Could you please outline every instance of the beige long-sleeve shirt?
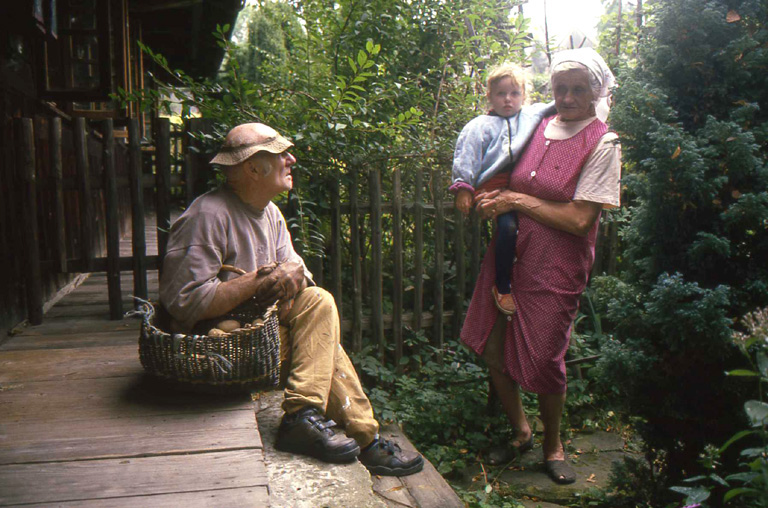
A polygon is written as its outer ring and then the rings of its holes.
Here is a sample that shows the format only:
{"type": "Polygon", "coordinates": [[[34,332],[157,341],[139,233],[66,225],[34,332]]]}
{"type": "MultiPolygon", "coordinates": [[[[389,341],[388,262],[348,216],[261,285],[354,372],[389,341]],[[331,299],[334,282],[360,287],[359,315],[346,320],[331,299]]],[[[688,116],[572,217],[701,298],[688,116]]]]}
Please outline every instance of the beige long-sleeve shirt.
{"type": "Polygon", "coordinates": [[[312,275],[307,269],[302,259],[294,250],[284,217],[277,206],[272,202],[262,211],[256,211],[246,205],[227,186],[204,194],[196,199],[171,228],[160,284],[160,301],[185,332],[191,328],[211,303],[220,282],[239,276],[230,272],[220,272],[221,266],[227,264],[251,272],[262,266],[275,262],[299,262],[304,268],[306,277],[311,281],[312,275]]]}

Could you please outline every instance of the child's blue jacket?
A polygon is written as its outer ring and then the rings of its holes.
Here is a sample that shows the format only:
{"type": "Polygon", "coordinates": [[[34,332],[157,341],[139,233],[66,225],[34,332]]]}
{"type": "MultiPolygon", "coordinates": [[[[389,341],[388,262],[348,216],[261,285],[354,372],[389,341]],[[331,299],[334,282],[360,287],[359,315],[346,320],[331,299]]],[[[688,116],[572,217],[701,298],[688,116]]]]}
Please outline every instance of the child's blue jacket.
{"type": "Polygon", "coordinates": [[[478,116],[465,125],[457,140],[454,154],[451,191],[455,192],[462,188],[473,191],[497,173],[518,160],[526,144],[542,119],[556,112],[553,103],[547,104],[538,103],[532,105],[524,106],[518,114],[507,118],[491,113],[478,116]]]}

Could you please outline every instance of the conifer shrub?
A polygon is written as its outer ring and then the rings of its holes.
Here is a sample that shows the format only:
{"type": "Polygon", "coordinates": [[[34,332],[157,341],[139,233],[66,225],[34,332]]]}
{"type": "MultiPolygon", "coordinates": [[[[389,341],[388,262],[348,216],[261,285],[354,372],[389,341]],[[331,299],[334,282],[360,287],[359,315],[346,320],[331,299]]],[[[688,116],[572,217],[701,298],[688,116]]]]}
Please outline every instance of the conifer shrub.
{"type": "Polygon", "coordinates": [[[620,135],[623,151],[623,184],[631,218],[622,231],[624,271],[617,277],[598,278],[593,281],[596,308],[612,338],[604,342],[599,369],[601,381],[619,393],[615,400],[639,420],[638,429],[647,448],[649,463],[660,458],[667,478],[674,480],[699,468],[698,458],[707,443],[721,443],[743,424],[744,387],[724,375],[738,365],[738,352],[731,340],[736,317],[768,303],[768,177],[766,162],[768,116],[765,77],[768,10],[763,1],[671,0],[659,4],[654,29],[640,49],[637,67],[623,69],[611,116],[612,126],[620,135]]]}

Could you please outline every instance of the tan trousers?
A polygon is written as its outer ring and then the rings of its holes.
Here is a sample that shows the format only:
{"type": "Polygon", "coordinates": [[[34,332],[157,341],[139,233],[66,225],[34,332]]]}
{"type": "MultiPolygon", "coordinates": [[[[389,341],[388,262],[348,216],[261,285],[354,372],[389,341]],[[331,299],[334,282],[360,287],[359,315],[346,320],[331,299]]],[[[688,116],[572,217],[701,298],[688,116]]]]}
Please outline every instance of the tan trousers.
{"type": "Polygon", "coordinates": [[[333,296],[324,289],[317,287],[308,287],[298,294],[285,322],[287,327],[281,325],[281,356],[285,398],[282,409],[289,414],[305,406],[312,406],[321,410],[327,418],[332,419],[345,429],[348,436],[356,440],[361,447],[370,443],[378,432],[378,422],[374,419],[371,405],[361,386],[357,373],[340,343],[340,326],[337,309],[333,296]]]}

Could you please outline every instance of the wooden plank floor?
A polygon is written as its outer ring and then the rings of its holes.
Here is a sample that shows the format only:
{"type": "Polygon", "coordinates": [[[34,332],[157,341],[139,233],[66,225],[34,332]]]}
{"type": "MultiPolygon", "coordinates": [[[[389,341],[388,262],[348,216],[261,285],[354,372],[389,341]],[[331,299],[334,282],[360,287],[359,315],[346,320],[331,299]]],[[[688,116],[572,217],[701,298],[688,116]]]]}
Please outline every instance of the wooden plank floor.
{"type": "MultiPolygon", "coordinates": [[[[109,321],[106,276],[97,272],[45,314],[43,325],[27,328],[0,345],[0,506],[123,507],[263,507],[269,504],[263,449],[250,396],[199,395],[169,390],[145,375],[139,361],[137,341],[140,321],[136,318],[109,321]]],[[[132,309],[133,276],[124,273],[121,278],[124,312],[132,309]]],[[[157,298],[157,272],[149,275],[150,298],[157,298]]]]}
{"type": "MultiPolygon", "coordinates": [[[[113,508],[136,507],[263,507],[269,505],[268,475],[264,459],[264,447],[257,426],[254,404],[249,396],[200,395],[169,390],[145,375],[138,359],[139,318],[109,320],[108,293],[105,273],[94,273],[76,289],[62,298],[45,314],[43,324],[26,328],[0,345],[0,506],[113,508]]],[[[429,462],[423,472],[406,478],[373,477],[373,490],[388,507],[463,507],[462,503],[429,462]]],[[[121,275],[123,312],[133,309],[133,278],[129,272],[121,275]]],[[[413,446],[397,427],[386,427],[381,434],[410,450],[413,446]]],[[[148,274],[149,299],[157,301],[158,272],[148,274]]],[[[148,254],[156,253],[155,234],[149,217],[147,229],[148,254]]],[[[130,256],[130,242],[121,241],[121,256],[130,256]]],[[[347,483],[328,478],[331,485],[347,483]]]]}

